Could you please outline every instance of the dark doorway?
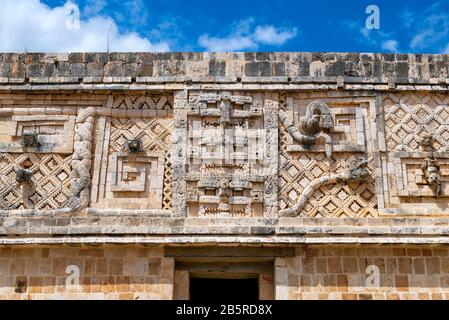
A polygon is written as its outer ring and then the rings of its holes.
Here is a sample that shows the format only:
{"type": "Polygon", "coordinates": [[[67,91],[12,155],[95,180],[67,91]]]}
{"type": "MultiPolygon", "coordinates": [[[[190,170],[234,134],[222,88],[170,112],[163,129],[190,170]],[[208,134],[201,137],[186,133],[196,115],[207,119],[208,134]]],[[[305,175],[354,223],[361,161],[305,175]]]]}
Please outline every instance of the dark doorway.
{"type": "Polygon", "coordinates": [[[258,280],[257,278],[243,279],[224,279],[202,278],[190,278],[190,300],[199,301],[209,301],[218,302],[234,300],[245,301],[257,301],[259,295],[258,280]]]}

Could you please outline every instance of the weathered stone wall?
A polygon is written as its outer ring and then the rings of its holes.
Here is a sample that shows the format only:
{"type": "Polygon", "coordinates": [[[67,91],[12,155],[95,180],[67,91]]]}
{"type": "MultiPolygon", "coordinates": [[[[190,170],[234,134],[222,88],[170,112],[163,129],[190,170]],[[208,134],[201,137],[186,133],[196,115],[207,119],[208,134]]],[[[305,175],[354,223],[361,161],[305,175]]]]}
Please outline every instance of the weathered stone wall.
{"type": "MultiPolygon", "coordinates": [[[[146,247],[139,245],[117,246],[84,246],[76,248],[65,246],[8,246],[0,248],[0,299],[118,299],[127,300],[140,299],[188,299],[188,272],[175,271],[176,258],[166,256],[163,246],[154,246],[146,247]],[[79,283],[73,282],[74,268],[79,268],[79,283]]],[[[449,299],[449,250],[444,246],[357,246],[316,246],[294,247],[295,253],[293,257],[277,257],[273,264],[274,274],[262,274],[259,281],[262,299],[282,299],[299,300],[304,299],[363,300],[372,299],[376,300],[449,299]],[[379,281],[377,286],[376,277],[378,273],[379,281]]],[[[210,252],[217,252],[217,247],[210,247],[210,252]]],[[[206,256],[202,255],[203,264],[206,256]]],[[[211,253],[210,261],[214,261],[211,253]]]]}
{"type": "Polygon", "coordinates": [[[360,300],[444,300],[449,299],[449,250],[445,247],[331,247],[324,247],[296,248],[297,257],[288,258],[279,258],[276,262],[276,298],[281,299],[299,300],[303,299],[360,300]],[[379,274],[379,283],[374,279],[379,274]]]}
{"type": "Polygon", "coordinates": [[[279,77],[320,78],[341,76],[355,78],[390,78],[407,83],[412,79],[427,82],[432,78],[444,80],[449,76],[447,55],[347,53],[270,53],[266,52],[252,53],[197,53],[65,53],[61,54],[29,53],[20,54],[10,53],[0,54],[0,76],[6,84],[10,78],[12,83],[29,81],[38,83],[55,82],[77,83],[80,78],[86,83],[99,82],[131,82],[133,78],[137,78],[137,82],[145,82],[145,77],[178,77],[178,81],[184,77],[191,78],[208,77],[279,77]]]}
{"type": "Polygon", "coordinates": [[[164,258],[162,247],[121,246],[117,247],[87,247],[79,248],[67,247],[44,246],[40,247],[0,247],[0,300],[25,299],[118,299],[126,300],[157,299],[172,299],[174,268],[174,262],[172,258],[164,258]],[[71,281],[79,275],[79,280],[71,281]]]}
{"type": "Polygon", "coordinates": [[[283,246],[313,245],[311,250],[297,249],[298,258],[276,256],[276,298],[449,298],[445,290],[449,220],[449,98],[449,63],[447,55],[319,53],[117,53],[26,54],[0,53],[0,235],[2,270],[0,291],[5,298],[98,297],[111,298],[170,298],[174,260],[162,256],[161,250],[137,245],[210,245],[219,243],[236,244],[243,248],[256,244],[283,246]],[[68,292],[58,286],[62,278],[60,260],[72,258],[82,264],[85,293],[68,292]],[[384,272],[380,290],[371,292],[357,283],[365,273],[363,266],[372,260],[384,272]],[[26,277],[27,293],[13,293],[18,277],[26,277]],[[387,244],[405,247],[359,248],[359,244],[374,245],[387,244]],[[70,248],[63,245],[104,245],[97,248],[70,248]],[[124,272],[116,272],[120,260],[124,272]],[[25,248],[17,245],[35,245],[41,247],[25,248]],[[333,248],[343,243],[348,249],[333,248]],[[429,244],[444,247],[428,249],[429,244]],[[113,247],[119,243],[130,247],[113,247]],[[330,249],[314,246],[331,245],[330,249]]]}

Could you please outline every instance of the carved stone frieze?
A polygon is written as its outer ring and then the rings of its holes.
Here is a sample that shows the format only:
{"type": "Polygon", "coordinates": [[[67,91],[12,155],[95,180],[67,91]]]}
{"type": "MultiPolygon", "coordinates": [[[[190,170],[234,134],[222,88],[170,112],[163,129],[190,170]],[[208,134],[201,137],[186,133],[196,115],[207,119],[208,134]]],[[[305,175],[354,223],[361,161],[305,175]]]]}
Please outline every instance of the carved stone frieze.
{"type": "Polygon", "coordinates": [[[372,128],[370,128],[368,107],[373,103],[371,99],[351,101],[327,98],[326,103],[321,100],[312,101],[305,104],[306,99],[290,95],[283,95],[280,99],[281,103],[279,120],[280,124],[279,185],[279,216],[348,216],[352,217],[376,215],[375,188],[367,180],[374,181],[373,164],[368,167],[368,162],[360,160],[367,158],[370,152],[374,152],[374,147],[369,138],[372,128]],[[323,140],[320,147],[320,135],[323,140]],[[306,108],[301,112],[303,104],[306,108]],[[297,114],[306,116],[296,117],[297,114]],[[313,144],[306,143],[313,140],[313,144]]]}
{"type": "Polygon", "coordinates": [[[112,107],[110,116],[103,116],[99,118],[96,128],[97,133],[95,157],[100,163],[94,167],[94,174],[91,206],[96,207],[113,207],[138,210],[151,209],[160,209],[171,210],[172,204],[172,169],[171,156],[173,125],[173,98],[169,95],[154,95],[130,96],[117,95],[109,97],[108,104],[112,107]]]}
{"type": "Polygon", "coordinates": [[[409,93],[390,93],[385,95],[383,101],[385,112],[385,126],[386,148],[389,156],[383,160],[389,168],[387,178],[388,182],[385,186],[388,192],[384,194],[387,207],[396,207],[411,211],[425,210],[441,211],[449,191],[449,157],[448,153],[449,147],[449,100],[446,94],[428,94],[411,92],[409,93]]]}
{"type": "Polygon", "coordinates": [[[277,189],[270,176],[276,175],[277,169],[277,100],[274,95],[242,95],[238,93],[224,92],[190,94],[187,109],[187,164],[185,170],[187,214],[195,216],[222,216],[226,217],[249,216],[267,216],[276,214],[277,189]]]}
{"type": "Polygon", "coordinates": [[[318,217],[374,217],[392,212],[406,214],[416,209],[418,204],[426,211],[444,212],[444,202],[449,194],[449,160],[446,134],[449,116],[447,96],[440,94],[408,93],[330,92],[222,90],[210,88],[109,94],[82,106],[78,99],[75,107],[55,106],[5,109],[0,116],[0,180],[1,210],[28,209],[36,215],[45,210],[77,214],[86,208],[100,209],[105,208],[130,210],[182,217],[271,217],[285,216],[318,217]],[[354,170],[349,169],[351,160],[354,164],[354,170]],[[370,159],[369,163],[362,162],[361,158],[370,159]]]}
{"type": "Polygon", "coordinates": [[[317,178],[311,181],[302,192],[297,201],[297,203],[290,208],[281,210],[279,212],[279,216],[290,217],[299,215],[311,195],[321,187],[330,184],[339,184],[353,181],[362,182],[366,181],[371,175],[371,173],[367,167],[368,165],[368,160],[362,157],[356,157],[352,156],[347,160],[345,168],[343,172],[317,178]]]}

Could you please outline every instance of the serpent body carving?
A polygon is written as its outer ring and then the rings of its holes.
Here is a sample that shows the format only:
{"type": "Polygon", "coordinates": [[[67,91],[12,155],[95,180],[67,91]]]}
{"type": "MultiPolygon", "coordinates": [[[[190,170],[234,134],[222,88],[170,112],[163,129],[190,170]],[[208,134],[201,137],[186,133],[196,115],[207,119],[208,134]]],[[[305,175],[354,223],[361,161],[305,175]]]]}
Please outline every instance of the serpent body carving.
{"type": "Polygon", "coordinates": [[[329,107],[323,102],[319,101],[317,102],[313,102],[308,105],[306,109],[306,115],[300,118],[299,125],[299,129],[294,125],[293,121],[289,119],[288,115],[284,112],[280,111],[279,115],[281,123],[293,138],[298,142],[305,145],[315,144],[318,140],[323,139],[325,143],[325,150],[327,157],[331,157],[333,151],[332,140],[330,136],[327,132],[334,127],[334,121],[329,107]]]}
{"type": "Polygon", "coordinates": [[[94,107],[91,107],[80,110],[76,119],[74,150],[72,158],[72,166],[73,170],[72,175],[72,194],[66,205],[70,211],[75,211],[79,209],[87,207],[89,200],[90,172],[92,162],[91,158],[92,140],[92,135],[94,122],[94,118],[96,111],[94,107]]]}
{"type": "Polygon", "coordinates": [[[362,157],[350,157],[346,163],[346,168],[344,172],[318,178],[310,182],[298,198],[298,202],[290,208],[281,210],[279,212],[279,216],[284,217],[293,217],[299,215],[301,211],[304,207],[307,201],[312,194],[323,185],[345,182],[352,181],[365,181],[371,174],[367,167],[369,160],[362,157]]]}

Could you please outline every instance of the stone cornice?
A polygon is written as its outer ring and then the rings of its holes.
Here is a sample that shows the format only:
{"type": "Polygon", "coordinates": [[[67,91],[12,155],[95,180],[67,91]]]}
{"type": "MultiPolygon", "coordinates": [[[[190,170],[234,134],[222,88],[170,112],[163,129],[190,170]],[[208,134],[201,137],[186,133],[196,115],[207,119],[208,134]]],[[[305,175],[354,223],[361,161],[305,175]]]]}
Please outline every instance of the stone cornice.
{"type": "Polygon", "coordinates": [[[261,245],[278,245],[282,246],[291,245],[400,245],[445,245],[449,244],[449,237],[433,236],[429,237],[405,236],[400,238],[388,236],[377,237],[329,236],[318,237],[302,236],[275,236],[271,237],[251,236],[246,237],[242,236],[212,236],[183,235],[179,236],[135,236],[113,237],[109,236],[47,237],[30,237],[0,238],[0,245],[85,245],[130,244],[148,245],[175,244],[198,245],[215,245],[218,243],[222,245],[230,244],[261,245]]]}
{"type": "Polygon", "coordinates": [[[63,90],[77,89],[98,90],[104,85],[103,89],[114,90],[114,86],[125,90],[139,84],[149,85],[166,84],[182,86],[197,84],[284,84],[294,85],[305,84],[322,84],[335,85],[339,88],[351,89],[351,85],[382,85],[391,89],[399,86],[418,85],[445,86],[449,84],[449,55],[405,54],[281,52],[235,53],[191,53],[56,53],[0,53],[0,87],[4,90],[16,90],[32,88],[40,90],[46,86],[63,90]]]}
{"type": "Polygon", "coordinates": [[[449,219],[441,218],[278,218],[197,218],[154,217],[111,213],[107,215],[79,215],[69,214],[43,217],[31,216],[3,216],[0,231],[0,243],[22,243],[36,241],[44,243],[83,243],[91,241],[109,243],[125,243],[131,239],[140,239],[135,241],[145,243],[159,243],[164,242],[183,243],[193,238],[198,243],[222,242],[273,243],[393,243],[398,244],[421,243],[449,243],[449,219]],[[49,233],[54,237],[48,238],[49,233]]]}

